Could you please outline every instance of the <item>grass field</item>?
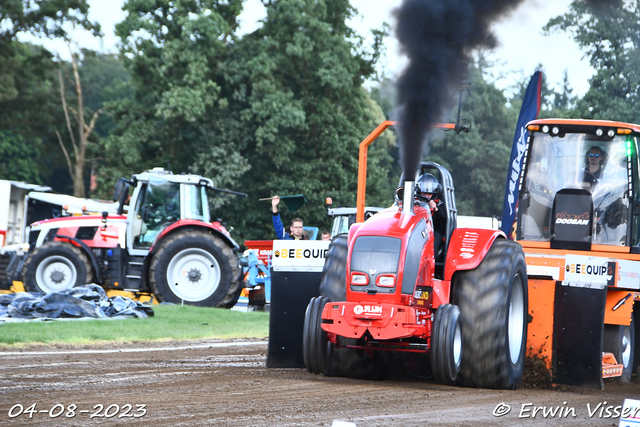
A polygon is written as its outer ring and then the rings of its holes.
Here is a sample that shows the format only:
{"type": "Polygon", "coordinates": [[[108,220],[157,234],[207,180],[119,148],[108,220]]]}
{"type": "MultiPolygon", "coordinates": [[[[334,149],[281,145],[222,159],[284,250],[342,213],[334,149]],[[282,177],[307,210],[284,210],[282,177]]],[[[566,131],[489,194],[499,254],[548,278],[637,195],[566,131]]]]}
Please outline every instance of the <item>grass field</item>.
{"type": "Polygon", "coordinates": [[[187,306],[153,305],[154,317],[143,319],[138,318],[114,320],[84,320],[8,323],[0,324],[0,347],[13,347],[29,345],[52,345],[56,344],[75,345],[161,341],[176,340],[190,340],[230,338],[262,338],[268,336],[269,314],[262,312],[243,312],[221,309],[187,306]]]}

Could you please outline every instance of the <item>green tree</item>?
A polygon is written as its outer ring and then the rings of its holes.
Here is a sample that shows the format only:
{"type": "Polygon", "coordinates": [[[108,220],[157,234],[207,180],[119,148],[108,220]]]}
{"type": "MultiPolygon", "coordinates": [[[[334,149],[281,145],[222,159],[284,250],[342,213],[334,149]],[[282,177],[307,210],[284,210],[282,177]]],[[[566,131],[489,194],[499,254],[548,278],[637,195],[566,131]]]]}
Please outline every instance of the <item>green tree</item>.
{"type": "Polygon", "coordinates": [[[202,173],[215,180],[217,186],[228,186],[242,173],[248,169],[246,161],[240,154],[235,142],[226,138],[221,131],[229,103],[228,99],[221,95],[221,66],[227,57],[229,47],[235,38],[234,33],[237,26],[237,16],[243,8],[241,0],[222,2],[211,0],[174,2],[170,0],[130,0],[123,6],[127,16],[116,28],[117,35],[121,37],[126,69],[131,73],[134,99],[124,99],[111,105],[116,126],[104,145],[105,155],[114,160],[105,164],[101,171],[102,180],[112,184],[114,178],[157,166],[169,167],[176,173],[185,172],[202,173]]]}
{"type": "Polygon", "coordinates": [[[5,165],[0,172],[0,179],[28,180],[38,183],[42,182],[44,175],[39,172],[45,169],[45,159],[40,154],[48,151],[44,149],[49,138],[55,138],[52,127],[58,118],[60,104],[55,102],[55,80],[51,70],[55,67],[50,53],[44,48],[26,43],[12,42],[9,46],[5,45],[4,53],[11,52],[0,60],[0,144],[2,148],[2,161],[5,165]]]}
{"type": "Polygon", "coordinates": [[[557,112],[556,117],[569,117],[569,114],[573,109],[577,100],[576,96],[572,95],[573,91],[569,83],[568,71],[566,69],[563,74],[563,80],[561,86],[561,91],[555,94],[553,105],[553,111],[557,112]]]}
{"type": "MultiPolygon", "coordinates": [[[[233,100],[224,130],[231,140],[239,141],[242,155],[248,159],[252,168],[238,181],[239,189],[249,193],[250,199],[241,204],[225,207],[227,215],[231,214],[242,238],[274,238],[268,204],[257,199],[275,195],[304,194],[307,202],[299,211],[292,214],[282,209],[285,224],[294,216],[301,216],[307,225],[328,226],[323,202],[327,196],[332,197],[336,205],[355,206],[359,143],[385,118],[380,108],[361,85],[373,73],[383,32],[376,32],[376,43],[367,49],[346,22],[355,12],[347,0],[264,0],[267,14],[262,27],[234,45],[225,67],[223,93],[233,100]]],[[[392,203],[393,186],[388,182],[387,173],[393,160],[388,153],[395,143],[391,131],[387,133],[369,149],[367,205],[388,205],[392,203]]]]}
{"type": "Polygon", "coordinates": [[[67,23],[82,27],[98,35],[100,30],[99,24],[90,22],[87,17],[89,6],[86,0],[0,0],[0,45],[12,41],[19,32],[27,32],[41,36],[57,38],[66,38],[68,34],[63,26],[67,23]]]}
{"type": "MultiPolygon", "coordinates": [[[[118,55],[100,53],[85,49],[81,49],[82,60],[79,67],[79,71],[83,86],[84,105],[89,116],[99,109],[104,109],[104,113],[96,124],[95,131],[96,137],[105,138],[110,134],[115,125],[109,110],[109,104],[123,100],[132,98],[131,77],[124,67],[124,63],[118,55]]],[[[100,153],[92,152],[91,156],[99,156],[100,153]]]]}
{"type": "Polygon", "coordinates": [[[40,176],[37,172],[37,152],[35,144],[28,144],[21,135],[13,133],[14,132],[0,128],[0,179],[10,180],[25,181],[31,183],[37,183],[41,182],[40,176]]]}
{"type": "Polygon", "coordinates": [[[470,67],[471,87],[471,95],[464,98],[462,106],[462,116],[471,122],[471,132],[457,135],[447,134],[444,138],[431,141],[431,148],[427,159],[442,164],[451,172],[456,190],[456,202],[459,215],[494,216],[501,216],[505,184],[511,148],[519,107],[507,108],[504,94],[493,85],[486,81],[483,72],[485,63],[479,62],[470,67]]]}
{"type": "Polygon", "coordinates": [[[545,27],[546,31],[565,31],[571,34],[580,47],[585,51],[591,65],[597,71],[589,81],[590,87],[584,97],[577,102],[576,113],[578,117],[633,122],[640,122],[640,53],[640,34],[637,27],[640,16],[640,1],[625,2],[621,0],[605,1],[572,1],[569,12],[551,19],[545,27]]]}

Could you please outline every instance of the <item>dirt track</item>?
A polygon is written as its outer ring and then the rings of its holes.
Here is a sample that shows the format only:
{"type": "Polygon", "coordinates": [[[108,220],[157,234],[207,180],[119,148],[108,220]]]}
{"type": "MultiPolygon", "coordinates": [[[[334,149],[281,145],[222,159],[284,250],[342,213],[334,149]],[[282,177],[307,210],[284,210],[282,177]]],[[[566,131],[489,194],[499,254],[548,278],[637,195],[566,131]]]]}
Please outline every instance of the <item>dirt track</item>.
{"type": "Polygon", "coordinates": [[[560,390],[548,390],[521,388],[516,391],[501,391],[443,386],[428,379],[412,380],[390,380],[375,382],[312,375],[303,369],[265,369],[267,342],[255,341],[220,341],[118,346],[119,352],[107,352],[114,348],[32,348],[21,350],[0,350],[0,425],[105,425],[146,423],[150,425],[242,425],[253,426],[330,425],[336,420],[351,421],[359,426],[416,425],[446,426],[535,425],[589,425],[618,426],[618,419],[606,418],[606,410],[589,418],[588,407],[621,405],[625,398],[640,399],[640,386],[637,382],[624,386],[606,383],[604,391],[567,387],[560,390]],[[577,416],[546,418],[540,412],[532,419],[533,406],[551,409],[560,405],[564,413],[572,406],[577,416]],[[38,412],[30,419],[26,412],[11,419],[9,412],[16,416],[21,404],[25,410],[36,402],[38,412]],[[503,402],[512,410],[500,418],[493,416],[494,408],[503,402]],[[68,405],[77,405],[74,417],[66,418],[68,405]],[[94,405],[103,405],[101,417],[89,418],[101,408],[94,405]],[[64,412],[55,419],[50,418],[61,410],[64,405],[64,412]],[[524,406],[527,418],[518,418],[524,406]],[[142,416],[141,404],[146,404],[146,415],[142,416]],[[111,405],[108,414],[113,418],[104,418],[105,411],[111,405]],[[126,415],[126,404],[133,405],[126,415]]]}

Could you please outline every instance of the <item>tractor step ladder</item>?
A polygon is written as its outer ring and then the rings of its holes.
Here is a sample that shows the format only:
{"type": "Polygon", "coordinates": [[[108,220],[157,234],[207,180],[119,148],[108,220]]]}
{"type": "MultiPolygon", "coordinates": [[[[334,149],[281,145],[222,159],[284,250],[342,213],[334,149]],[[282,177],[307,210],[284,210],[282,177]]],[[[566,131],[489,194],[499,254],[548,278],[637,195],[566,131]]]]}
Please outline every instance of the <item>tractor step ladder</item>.
{"type": "Polygon", "coordinates": [[[126,269],[124,284],[124,288],[128,290],[132,289],[137,290],[142,289],[143,283],[142,279],[144,275],[144,257],[138,256],[130,256],[127,262],[126,269]]]}

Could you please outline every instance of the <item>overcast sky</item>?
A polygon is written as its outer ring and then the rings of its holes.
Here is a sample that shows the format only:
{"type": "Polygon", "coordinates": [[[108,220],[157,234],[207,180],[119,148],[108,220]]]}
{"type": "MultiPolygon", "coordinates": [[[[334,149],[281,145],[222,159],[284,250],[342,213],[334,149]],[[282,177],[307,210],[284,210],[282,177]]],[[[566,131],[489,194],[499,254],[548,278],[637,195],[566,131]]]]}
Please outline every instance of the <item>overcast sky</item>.
{"type": "MultiPolygon", "coordinates": [[[[544,36],[541,29],[551,18],[567,11],[571,0],[526,0],[519,8],[493,27],[500,45],[487,57],[498,65],[494,74],[504,76],[496,80],[496,86],[506,90],[516,82],[531,75],[539,62],[543,65],[550,85],[559,89],[564,71],[567,70],[571,86],[574,90],[574,95],[583,95],[588,88],[588,78],[594,73],[578,47],[566,32],[544,36]]],[[[393,35],[394,20],[392,10],[401,4],[402,0],[350,0],[360,14],[350,22],[351,26],[364,36],[369,35],[370,28],[380,28],[385,21],[392,27],[392,33],[385,43],[386,55],[380,62],[380,70],[393,79],[402,69],[407,61],[400,54],[398,45],[393,35]]],[[[88,0],[91,5],[89,19],[100,22],[105,36],[102,42],[87,36],[78,36],[77,40],[81,46],[99,50],[115,52],[118,40],[113,33],[115,24],[124,19],[124,13],[121,9],[124,0],[88,0]]],[[[256,29],[259,25],[258,21],[266,16],[260,0],[246,0],[245,9],[240,17],[241,31],[247,33],[256,29]]],[[[51,51],[60,49],[59,45],[44,43],[51,51]]],[[[61,52],[62,57],[68,57],[65,47],[61,52]]]]}

